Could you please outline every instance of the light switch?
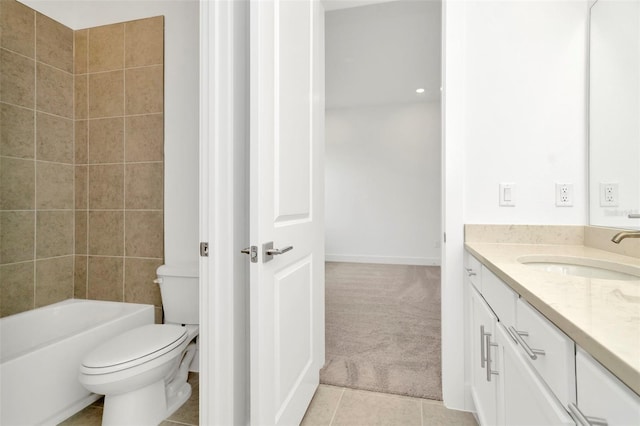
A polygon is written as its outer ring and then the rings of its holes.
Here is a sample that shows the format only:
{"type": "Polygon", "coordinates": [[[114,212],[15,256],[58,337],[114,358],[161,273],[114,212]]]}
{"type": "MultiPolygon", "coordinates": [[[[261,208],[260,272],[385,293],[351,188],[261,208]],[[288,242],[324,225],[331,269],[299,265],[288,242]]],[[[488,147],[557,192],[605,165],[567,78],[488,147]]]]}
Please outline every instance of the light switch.
{"type": "Polygon", "coordinates": [[[515,183],[501,183],[499,186],[499,205],[502,206],[511,207],[515,206],[515,183]]]}

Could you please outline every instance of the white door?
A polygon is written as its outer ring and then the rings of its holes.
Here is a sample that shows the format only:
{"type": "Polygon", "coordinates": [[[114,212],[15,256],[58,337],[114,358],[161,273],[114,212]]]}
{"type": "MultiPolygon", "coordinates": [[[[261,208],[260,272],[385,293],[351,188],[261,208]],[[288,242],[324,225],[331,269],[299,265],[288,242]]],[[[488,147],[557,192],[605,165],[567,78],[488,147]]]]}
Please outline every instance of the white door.
{"type": "Polygon", "coordinates": [[[250,241],[257,249],[257,262],[250,265],[250,352],[251,424],[256,425],[299,425],[319,382],[319,371],[324,362],[324,181],[323,171],[324,81],[323,10],[318,0],[250,0],[250,241]],[[284,252],[269,259],[264,248],[267,243],[273,243],[273,248],[284,252]]]}

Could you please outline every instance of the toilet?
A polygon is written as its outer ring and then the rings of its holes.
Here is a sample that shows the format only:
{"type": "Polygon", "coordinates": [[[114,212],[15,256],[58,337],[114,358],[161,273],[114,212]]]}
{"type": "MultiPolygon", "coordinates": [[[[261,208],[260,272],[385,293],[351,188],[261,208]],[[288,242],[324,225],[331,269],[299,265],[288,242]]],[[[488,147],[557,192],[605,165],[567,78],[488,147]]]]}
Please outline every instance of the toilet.
{"type": "Polygon", "coordinates": [[[191,396],[191,386],[187,381],[188,373],[192,364],[197,366],[197,342],[199,317],[198,265],[175,267],[163,265],[158,268],[156,282],[160,287],[164,313],[164,323],[145,325],[125,332],[101,344],[86,355],[81,362],[79,380],[84,387],[97,394],[105,395],[102,425],[157,425],[176,411],[191,396]]]}

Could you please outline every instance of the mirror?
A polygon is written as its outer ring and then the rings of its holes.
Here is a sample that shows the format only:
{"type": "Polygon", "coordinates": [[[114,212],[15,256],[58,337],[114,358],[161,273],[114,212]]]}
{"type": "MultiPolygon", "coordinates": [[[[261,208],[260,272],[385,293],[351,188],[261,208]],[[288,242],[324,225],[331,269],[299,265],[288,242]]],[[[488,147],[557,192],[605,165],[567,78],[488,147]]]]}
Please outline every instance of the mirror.
{"type": "Polygon", "coordinates": [[[640,229],[640,0],[596,0],[591,9],[590,27],[589,106],[589,151],[590,225],[634,229],[640,229]]]}

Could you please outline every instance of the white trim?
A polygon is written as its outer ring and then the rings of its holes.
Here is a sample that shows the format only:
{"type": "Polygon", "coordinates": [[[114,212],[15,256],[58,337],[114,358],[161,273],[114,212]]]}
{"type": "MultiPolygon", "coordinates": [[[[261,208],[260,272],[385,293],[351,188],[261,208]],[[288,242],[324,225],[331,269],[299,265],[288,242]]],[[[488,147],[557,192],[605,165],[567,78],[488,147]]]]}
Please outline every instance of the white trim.
{"type": "Polygon", "coordinates": [[[441,263],[439,258],[407,257],[374,256],[350,255],[326,254],[325,257],[325,261],[330,262],[368,263],[383,264],[410,265],[435,266],[439,266],[441,263]]]}
{"type": "Polygon", "coordinates": [[[464,232],[464,180],[465,164],[464,147],[466,138],[465,129],[465,105],[464,101],[466,73],[464,49],[465,31],[464,20],[467,2],[456,0],[444,0],[442,11],[442,151],[442,228],[447,240],[442,246],[442,269],[441,274],[442,320],[442,381],[443,403],[447,408],[468,411],[473,409],[465,382],[466,378],[464,310],[463,272],[464,232]]]}
{"type": "Polygon", "coordinates": [[[209,257],[200,260],[200,424],[213,425],[246,425],[246,361],[245,325],[242,319],[246,314],[242,276],[237,267],[243,259],[236,250],[238,231],[245,226],[242,213],[235,212],[239,207],[233,200],[243,199],[242,188],[244,182],[236,177],[243,172],[244,159],[238,160],[238,145],[242,146],[245,99],[238,95],[246,91],[245,70],[246,41],[237,34],[248,31],[244,17],[246,13],[246,1],[200,1],[200,209],[199,230],[200,240],[209,242],[209,257]]]}

